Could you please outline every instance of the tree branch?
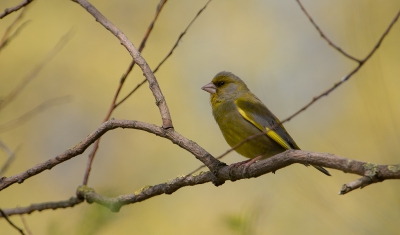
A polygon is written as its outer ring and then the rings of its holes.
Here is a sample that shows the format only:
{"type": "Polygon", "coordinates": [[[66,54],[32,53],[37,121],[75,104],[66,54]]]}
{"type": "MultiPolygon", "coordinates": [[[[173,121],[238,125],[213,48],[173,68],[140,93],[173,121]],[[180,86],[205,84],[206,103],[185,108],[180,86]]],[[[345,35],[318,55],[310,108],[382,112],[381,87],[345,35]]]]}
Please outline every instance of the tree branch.
{"type": "MultiPolygon", "coordinates": [[[[365,183],[359,184],[353,184],[351,189],[361,188],[374,183],[381,182],[388,179],[400,179],[400,165],[378,165],[345,158],[327,153],[321,153],[299,150],[289,150],[269,158],[261,160],[253,164],[245,171],[243,166],[237,167],[225,166],[218,171],[218,175],[221,179],[233,181],[251,178],[255,178],[268,173],[274,172],[295,163],[317,165],[358,175],[363,176],[360,180],[365,183]],[[367,183],[364,179],[369,179],[367,183]]],[[[96,193],[93,189],[82,186],[78,188],[77,193],[78,197],[83,198],[89,203],[95,202],[108,208],[112,211],[118,212],[122,206],[142,201],[161,194],[171,194],[183,187],[207,183],[212,181],[213,174],[210,172],[201,172],[191,175],[183,175],[164,183],[153,186],[146,186],[132,194],[119,196],[115,198],[108,198],[96,193]]],[[[351,191],[351,190],[344,192],[342,188],[341,195],[351,191]]]]}
{"type": "Polygon", "coordinates": [[[0,176],[2,176],[3,175],[14,160],[16,155],[15,154],[16,151],[12,151],[4,142],[0,140],[0,147],[8,156],[8,157],[5,163],[0,169],[0,176]]]}
{"type": "MultiPolygon", "coordinates": [[[[217,173],[220,168],[225,165],[225,164],[216,159],[200,146],[196,143],[188,139],[172,129],[165,129],[152,124],[130,120],[111,120],[104,123],[96,130],[75,146],[54,158],[48,160],[33,167],[22,173],[9,177],[4,177],[0,178],[0,191],[15,183],[21,184],[25,180],[46,170],[49,170],[55,166],[76,156],[81,154],[95,141],[108,131],[118,128],[125,128],[142,130],[156,135],[160,137],[168,139],[182,148],[193,154],[193,155],[210,169],[213,173],[217,173]]],[[[219,185],[224,183],[215,178],[213,182],[214,184],[219,185]]]]}
{"type": "Polygon", "coordinates": [[[25,0],[23,1],[19,4],[15,6],[10,8],[6,8],[2,14],[0,14],[0,19],[1,19],[10,14],[13,12],[17,11],[26,6],[30,3],[34,1],[32,0],[25,0]]]}
{"type": "Polygon", "coordinates": [[[0,42],[0,51],[14,38],[18,35],[20,31],[24,28],[29,21],[27,21],[20,25],[16,30],[11,36],[9,36],[11,32],[14,27],[23,17],[27,8],[24,8],[21,12],[7,28],[4,33],[2,38],[0,42]]]}
{"type": "MultiPolygon", "coordinates": [[[[364,59],[360,61],[358,59],[354,59],[359,62],[358,66],[354,69],[347,75],[340,80],[340,81],[336,83],[330,88],[319,95],[313,98],[309,103],[304,106],[299,110],[287,118],[281,121],[281,124],[291,120],[293,118],[304,111],[312,105],[317,101],[321,99],[322,97],[327,96],[333,91],[352,77],[369,59],[374,54],[381,44],[383,40],[387,35],[400,16],[400,9],[399,11],[394,18],[387,28],[381,36],[377,43],[371,51],[364,59]]],[[[308,16],[307,12],[304,10],[304,11],[307,15],[308,16]]],[[[299,0],[297,0],[300,5],[301,6],[299,0]]],[[[325,36],[323,37],[327,39],[325,36]]],[[[301,8],[304,9],[303,7],[301,8]]]]}
{"type": "Polygon", "coordinates": [[[149,66],[145,60],[137,49],[122,31],[120,30],[114,25],[104,16],[91,4],[86,0],[72,0],[82,6],[85,9],[102,25],[119,39],[122,45],[127,49],[137,65],[140,67],[149,83],[150,90],[151,90],[156,101],[156,105],[158,106],[162,120],[162,127],[165,129],[173,128],[172,120],[170,114],[168,106],[157,81],[149,66]]]}
{"type": "MultiPolygon", "coordinates": [[[[166,56],[158,65],[153,71],[154,75],[155,74],[165,61],[171,56],[173,52],[176,48],[183,37],[194,22],[203,11],[208,5],[212,0],[209,0],[199,11],[196,15],[188,25],[185,29],[179,36],[172,48],[166,56]]],[[[117,107],[123,103],[126,100],[147,81],[145,79],[142,81],[129,93],[120,101],[115,105],[117,107]]]]}
{"type": "Polygon", "coordinates": [[[26,231],[28,235],[33,235],[30,229],[29,228],[29,227],[23,215],[21,214],[20,213],[20,217],[26,231]]]}
{"type": "MultiPolygon", "coordinates": [[[[126,71],[123,75],[120,80],[119,85],[114,96],[110,107],[107,113],[105,118],[103,119],[103,123],[109,120],[113,111],[119,106],[115,104],[118,97],[126,79],[132,70],[135,64],[135,60],[132,60],[126,71]]],[[[83,185],[87,185],[91,170],[91,167],[97,151],[98,150],[101,138],[99,138],[94,144],[93,148],[90,154],[89,155],[87,165],[85,172],[83,181],[83,185]]],[[[143,39],[138,50],[139,50],[140,53],[144,48],[147,40],[161,11],[167,0],[161,0],[157,7],[156,13],[143,39]]],[[[147,81],[145,78],[143,83],[147,81]]]]}
{"type": "Polygon", "coordinates": [[[71,197],[70,199],[63,201],[53,202],[49,202],[34,204],[29,205],[31,206],[24,207],[20,207],[9,209],[5,209],[3,210],[6,215],[9,216],[21,214],[30,214],[33,212],[38,211],[49,210],[49,209],[53,210],[62,208],[66,208],[73,207],[83,202],[84,201],[75,197],[71,197]]]}
{"type": "Polygon", "coordinates": [[[316,29],[319,33],[322,38],[328,42],[328,44],[334,48],[346,57],[350,59],[359,63],[362,61],[352,56],[343,50],[332,42],[323,32],[315,22],[312,17],[311,17],[303,6],[300,0],[296,0],[301,9],[308,18],[312,24],[316,29]]]}
{"type": "MultiPolygon", "coordinates": [[[[358,188],[362,188],[368,185],[390,179],[400,179],[400,165],[379,165],[345,158],[327,153],[321,153],[299,150],[288,150],[269,158],[261,160],[251,165],[245,171],[243,166],[236,167],[228,166],[221,167],[217,173],[220,179],[234,181],[238,180],[258,177],[262,175],[275,172],[283,168],[296,163],[316,165],[339,170],[344,172],[362,176],[362,178],[350,183],[343,185],[339,194],[342,195],[358,188]]],[[[81,200],[86,200],[89,204],[94,202],[109,208],[111,211],[118,212],[122,206],[143,201],[162,194],[171,194],[183,187],[190,186],[212,182],[215,176],[210,172],[200,172],[195,174],[183,175],[177,177],[164,183],[152,186],[146,186],[132,194],[122,195],[115,198],[109,198],[100,194],[96,193],[93,189],[86,186],[80,186],[77,190],[77,197],[81,200]]],[[[8,215],[24,213],[30,213],[34,210],[25,209],[20,211],[16,208],[4,210],[8,215]]],[[[53,207],[48,209],[57,209],[53,207]]],[[[44,205],[49,203],[42,203],[44,205]]],[[[39,208],[46,208],[42,206],[39,208]]],[[[323,179],[329,179],[324,177],[323,179]]]]}
{"type": "Polygon", "coordinates": [[[9,43],[15,38],[30,21],[25,21],[27,22],[22,23],[16,30],[12,35],[6,38],[3,38],[1,42],[0,43],[0,51],[5,48],[8,44],[9,43]]]}
{"type": "Polygon", "coordinates": [[[11,221],[9,219],[6,213],[1,209],[0,208],[0,213],[1,217],[4,217],[9,224],[17,230],[18,230],[20,234],[24,235],[24,233],[22,229],[21,229],[17,226],[11,221]]]}

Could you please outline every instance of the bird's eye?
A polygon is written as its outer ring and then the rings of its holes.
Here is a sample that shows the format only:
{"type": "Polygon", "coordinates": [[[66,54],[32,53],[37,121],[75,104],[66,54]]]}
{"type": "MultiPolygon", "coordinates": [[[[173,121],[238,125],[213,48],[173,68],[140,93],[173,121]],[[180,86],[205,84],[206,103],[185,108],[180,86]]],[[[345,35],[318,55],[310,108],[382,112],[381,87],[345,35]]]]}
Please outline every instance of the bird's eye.
{"type": "Polygon", "coordinates": [[[219,87],[225,84],[225,82],[223,81],[221,81],[217,83],[218,88],[219,87]]]}

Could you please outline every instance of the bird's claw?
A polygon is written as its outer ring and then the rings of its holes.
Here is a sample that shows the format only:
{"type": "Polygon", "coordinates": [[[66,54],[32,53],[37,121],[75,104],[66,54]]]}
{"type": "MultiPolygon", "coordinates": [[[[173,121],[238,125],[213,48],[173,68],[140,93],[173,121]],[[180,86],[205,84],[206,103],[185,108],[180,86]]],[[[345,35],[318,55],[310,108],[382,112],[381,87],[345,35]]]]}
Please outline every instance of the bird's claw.
{"type": "Polygon", "coordinates": [[[238,168],[242,166],[243,166],[243,174],[246,175],[247,175],[248,172],[247,171],[250,166],[254,163],[261,159],[262,156],[260,156],[240,162],[232,164],[229,167],[229,171],[232,171],[230,170],[234,168],[238,168]]]}

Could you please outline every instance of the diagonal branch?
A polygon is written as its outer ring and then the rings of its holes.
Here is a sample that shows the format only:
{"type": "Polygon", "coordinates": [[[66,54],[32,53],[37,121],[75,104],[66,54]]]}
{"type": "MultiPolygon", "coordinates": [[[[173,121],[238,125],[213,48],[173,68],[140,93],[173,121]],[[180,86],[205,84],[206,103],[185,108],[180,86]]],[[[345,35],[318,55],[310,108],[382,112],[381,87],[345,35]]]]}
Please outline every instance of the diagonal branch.
{"type": "Polygon", "coordinates": [[[10,14],[13,12],[17,11],[26,6],[30,3],[34,1],[32,0],[23,0],[21,3],[15,6],[10,8],[6,8],[2,14],[0,14],[0,19],[1,19],[10,14]]]}
{"type": "Polygon", "coordinates": [[[25,21],[27,22],[22,23],[16,30],[12,35],[6,38],[3,37],[2,41],[0,43],[0,52],[3,49],[15,38],[30,21],[25,21]]]}
{"type": "MultiPolygon", "coordinates": [[[[153,73],[156,73],[161,66],[172,54],[173,52],[179,44],[179,43],[184,35],[185,35],[191,26],[198,17],[208,5],[212,0],[209,0],[199,11],[196,15],[188,25],[185,29],[179,36],[172,48],[166,56],[158,65],[153,71],[153,73]]],[[[146,81],[146,79],[145,79],[141,82],[129,93],[120,101],[114,106],[118,107],[120,105],[142,86],[146,81]]]]}
{"type": "MultiPolygon", "coordinates": [[[[170,141],[191,153],[199,160],[209,168],[212,173],[217,173],[220,168],[225,165],[225,164],[216,159],[199,145],[183,136],[171,128],[166,130],[163,128],[155,125],[137,121],[129,120],[109,120],[101,125],[97,130],[89,135],[79,143],[56,157],[48,160],[33,167],[24,172],[13,176],[0,178],[0,191],[8,187],[13,184],[17,183],[21,184],[26,180],[46,170],[49,170],[55,166],[83,153],[89,146],[108,131],[118,128],[136,129],[145,131],[170,140],[170,141]]],[[[224,183],[215,178],[214,184],[219,185],[224,183]]]]}
{"type": "Polygon", "coordinates": [[[16,151],[12,151],[4,142],[0,140],[0,147],[8,156],[8,157],[5,163],[0,169],[0,177],[4,174],[14,160],[16,155],[16,151]]]}
{"type": "Polygon", "coordinates": [[[301,9],[305,14],[316,29],[319,33],[322,38],[328,42],[328,44],[334,48],[346,57],[359,63],[362,61],[352,56],[343,50],[332,42],[323,32],[315,22],[303,6],[300,0],[296,0],[299,5],[301,9]]]}
{"type": "Polygon", "coordinates": [[[289,121],[296,116],[305,110],[323,97],[328,95],[337,88],[341,85],[347,81],[365,64],[371,57],[376,51],[378,49],[382,42],[389,32],[398,19],[400,15],[400,9],[398,13],[397,13],[392,21],[382,35],[374,47],[371,51],[363,60],[359,61],[359,62],[358,66],[354,69],[347,75],[340,80],[340,81],[336,83],[330,88],[319,95],[313,98],[309,103],[293,114],[287,118],[281,121],[281,123],[283,123],[289,121]]]}
{"type": "Polygon", "coordinates": [[[20,213],[20,217],[26,231],[28,235],[33,235],[30,229],[29,228],[29,227],[23,215],[21,214],[20,213]]]}
{"type": "Polygon", "coordinates": [[[137,49],[122,31],[120,30],[114,25],[104,16],[91,4],[86,0],[72,0],[82,6],[85,9],[102,25],[119,39],[122,45],[127,49],[137,65],[140,67],[149,83],[150,90],[151,90],[156,101],[156,105],[158,106],[162,120],[162,127],[165,129],[173,128],[172,120],[170,114],[168,106],[157,81],[149,66],[145,60],[137,49]]]}
{"type": "Polygon", "coordinates": [[[6,213],[1,209],[0,210],[0,215],[5,218],[8,223],[17,230],[18,230],[20,234],[24,235],[25,234],[22,229],[21,229],[17,226],[11,221],[9,219],[6,213]]]}
{"type": "Polygon", "coordinates": [[[14,27],[23,17],[27,8],[24,8],[21,12],[7,28],[4,33],[2,38],[0,42],[0,50],[6,46],[11,40],[17,36],[20,31],[21,31],[28,21],[23,23],[24,24],[20,25],[14,33],[13,35],[9,36],[9,35],[14,27]]]}
{"type": "MultiPolygon", "coordinates": [[[[112,101],[111,105],[107,113],[105,118],[103,119],[103,123],[108,120],[110,119],[111,115],[116,108],[117,108],[116,101],[127,77],[129,75],[133,68],[135,64],[135,60],[132,60],[132,61],[127,69],[127,70],[123,75],[120,80],[120,82],[112,101]]],[[[89,155],[87,164],[83,181],[83,185],[87,185],[91,170],[91,167],[97,151],[98,150],[101,138],[99,138],[94,144],[93,148],[90,154],[89,155]]],[[[140,53],[144,48],[147,40],[161,11],[167,0],[161,0],[157,7],[156,13],[143,39],[138,50],[139,50],[140,53]]],[[[146,82],[146,79],[143,81],[146,82]]]]}

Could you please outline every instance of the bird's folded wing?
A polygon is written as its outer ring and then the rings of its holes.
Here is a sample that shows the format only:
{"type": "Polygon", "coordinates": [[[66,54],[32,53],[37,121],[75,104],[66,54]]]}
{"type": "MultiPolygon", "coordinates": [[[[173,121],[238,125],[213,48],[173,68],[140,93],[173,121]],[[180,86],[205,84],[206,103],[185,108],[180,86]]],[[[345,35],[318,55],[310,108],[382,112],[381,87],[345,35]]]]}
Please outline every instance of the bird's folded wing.
{"type": "Polygon", "coordinates": [[[267,131],[266,134],[268,136],[284,148],[287,149],[300,149],[297,145],[287,132],[284,127],[280,124],[276,125],[280,122],[262,103],[257,100],[254,102],[238,99],[235,102],[238,111],[244,119],[248,121],[258,128],[259,130],[264,132],[267,131]],[[271,128],[275,128],[272,131],[271,128]]]}

